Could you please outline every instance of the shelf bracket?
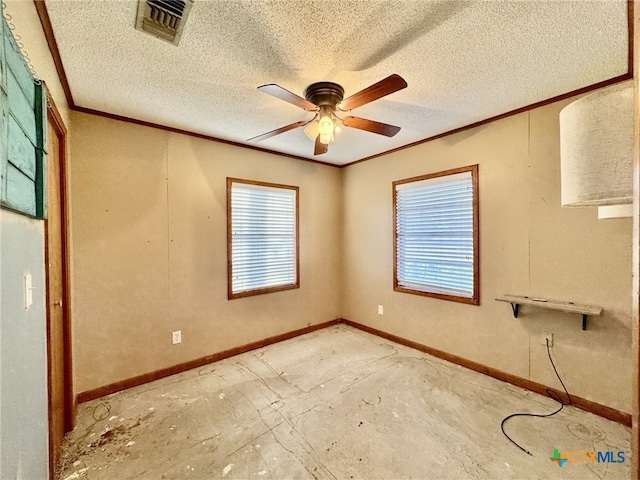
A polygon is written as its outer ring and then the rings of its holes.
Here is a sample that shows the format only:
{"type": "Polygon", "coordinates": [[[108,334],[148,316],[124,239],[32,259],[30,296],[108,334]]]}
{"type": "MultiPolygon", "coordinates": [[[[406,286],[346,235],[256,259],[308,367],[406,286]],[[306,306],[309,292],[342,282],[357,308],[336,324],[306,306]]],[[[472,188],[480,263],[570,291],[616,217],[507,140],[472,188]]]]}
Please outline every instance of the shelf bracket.
{"type": "MultiPolygon", "coordinates": [[[[518,318],[519,308],[520,305],[516,303],[511,303],[512,310],[513,312],[514,318],[518,318]]],[[[582,314],[582,330],[586,332],[587,322],[587,314],[582,314]]]]}

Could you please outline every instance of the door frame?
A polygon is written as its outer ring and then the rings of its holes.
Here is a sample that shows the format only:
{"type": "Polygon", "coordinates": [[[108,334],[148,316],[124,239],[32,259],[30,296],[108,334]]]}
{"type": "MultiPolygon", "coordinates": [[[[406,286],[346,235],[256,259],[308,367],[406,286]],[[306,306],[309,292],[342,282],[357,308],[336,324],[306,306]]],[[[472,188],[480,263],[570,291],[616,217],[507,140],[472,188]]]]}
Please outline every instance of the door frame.
{"type": "Polygon", "coordinates": [[[632,464],[631,479],[640,480],[640,341],[640,0],[628,0],[630,9],[629,27],[633,34],[630,40],[632,47],[631,51],[630,62],[633,66],[634,104],[634,142],[633,165],[633,225],[632,254],[633,271],[632,314],[632,370],[633,374],[632,385],[632,411],[631,456],[632,464]]]}
{"type": "MultiPolygon", "coordinates": [[[[76,407],[73,388],[71,313],[69,235],[69,207],[67,183],[68,161],[67,154],[67,130],[61,115],[51,96],[47,94],[47,128],[50,123],[59,136],[59,149],[58,154],[59,166],[61,239],[62,271],[62,301],[64,306],[62,319],[63,341],[64,383],[63,387],[64,395],[64,417],[63,421],[65,433],[73,429],[76,407]]],[[[50,393],[52,384],[51,369],[51,357],[52,351],[50,333],[50,293],[47,280],[46,296],[47,300],[46,340],[47,344],[47,388],[50,393]]],[[[53,445],[52,404],[52,400],[49,393],[48,400],[49,461],[50,478],[54,478],[55,466],[53,462],[53,449],[58,447],[53,445]]],[[[48,227],[45,221],[45,271],[48,276],[49,253],[48,246],[48,227]]]]}

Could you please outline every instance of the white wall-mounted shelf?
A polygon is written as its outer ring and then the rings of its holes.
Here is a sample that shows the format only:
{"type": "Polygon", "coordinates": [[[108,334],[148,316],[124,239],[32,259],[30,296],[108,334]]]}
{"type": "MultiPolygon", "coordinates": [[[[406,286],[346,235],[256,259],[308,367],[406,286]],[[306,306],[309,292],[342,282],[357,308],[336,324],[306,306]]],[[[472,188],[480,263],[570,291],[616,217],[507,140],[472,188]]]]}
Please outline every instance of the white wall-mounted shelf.
{"type": "Polygon", "coordinates": [[[587,315],[597,316],[601,314],[603,308],[589,305],[579,304],[572,302],[551,300],[543,298],[522,296],[506,294],[494,299],[498,301],[506,302],[511,304],[513,312],[515,318],[518,318],[519,310],[520,305],[525,305],[552,310],[561,311],[569,313],[582,314],[582,330],[586,330],[587,315]]]}

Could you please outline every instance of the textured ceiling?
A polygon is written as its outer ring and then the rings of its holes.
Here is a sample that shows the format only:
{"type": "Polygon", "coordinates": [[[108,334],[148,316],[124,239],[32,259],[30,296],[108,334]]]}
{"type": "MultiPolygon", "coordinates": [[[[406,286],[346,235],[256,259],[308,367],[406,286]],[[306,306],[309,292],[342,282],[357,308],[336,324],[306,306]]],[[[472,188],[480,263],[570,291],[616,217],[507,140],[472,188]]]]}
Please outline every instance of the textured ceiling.
{"type": "Polygon", "coordinates": [[[273,82],[301,96],[310,83],[329,80],[343,85],[346,97],[396,72],[408,82],[407,88],[355,110],[351,114],[399,126],[403,129],[393,139],[344,127],[327,154],[313,157],[313,144],[299,128],[253,145],[262,148],[339,165],[343,165],[628,73],[628,25],[626,0],[393,1],[357,0],[195,0],[178,47],[135,30],[137,1],[91,0],[46,0],[46,5],[75,105],[241,143],[249,138],[300,120],[310,120],[313,114],[257,90],[256,86],[273,82]]]}

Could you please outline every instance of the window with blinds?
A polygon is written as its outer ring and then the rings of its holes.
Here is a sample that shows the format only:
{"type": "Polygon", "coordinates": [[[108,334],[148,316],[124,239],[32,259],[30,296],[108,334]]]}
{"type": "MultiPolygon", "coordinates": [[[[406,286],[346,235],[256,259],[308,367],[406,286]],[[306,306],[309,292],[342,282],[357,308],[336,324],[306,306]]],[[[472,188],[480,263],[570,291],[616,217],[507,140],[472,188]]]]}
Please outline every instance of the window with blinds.
{"type": "Polygon", "coordinates": [[[271,184],[228,178],[227,184],[228,246],[228,295],[230,299],[290,289],[299,287],[298,224],[298,187],[271,184]]]}
{"type": "Polygon", "coordinates": [[[478,165],[472,166],[394,182],[394,290],[479,305],[478,212],[478,165]]]}

